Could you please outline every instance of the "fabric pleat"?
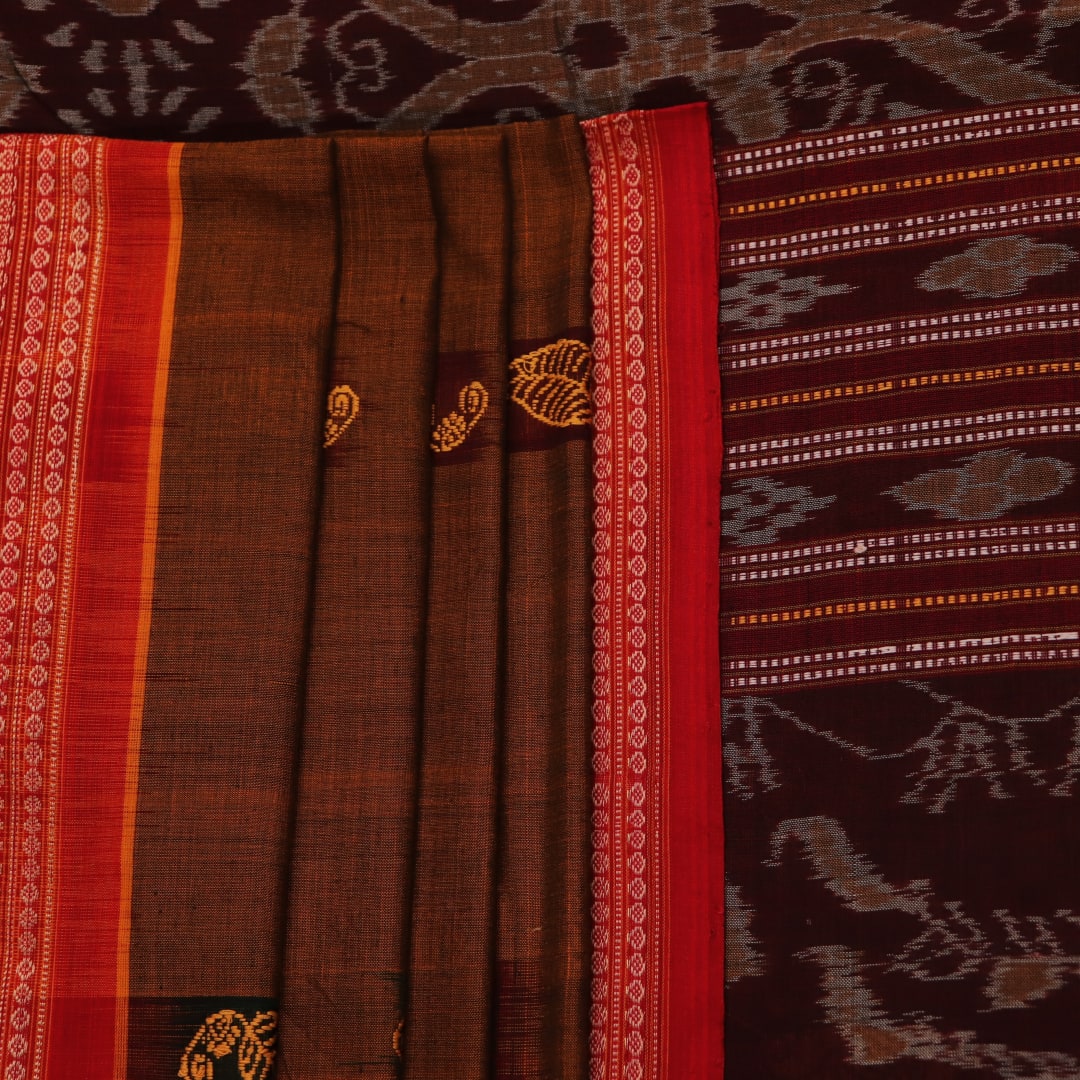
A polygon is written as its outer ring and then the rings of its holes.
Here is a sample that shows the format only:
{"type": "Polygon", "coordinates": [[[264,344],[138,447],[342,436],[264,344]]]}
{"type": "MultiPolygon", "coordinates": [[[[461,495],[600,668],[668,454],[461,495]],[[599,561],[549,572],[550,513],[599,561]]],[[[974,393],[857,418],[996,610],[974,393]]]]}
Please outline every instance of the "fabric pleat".
{"type": "Polygon", "coordinates": [[[466,137],[433,136],[428,143],[434,202],[439,221],[440,278],[434,424],[425,685],[406,1033],[405,1077],[419,1079],[452,1073],[464,1080],[487,1076],[491,1042],[492,965],[495,936],[495,836],[502,701],[506,387],[508,262],[510,219],[504,141],[500,132],[485,132],[466,137]]]}
{"type": "Polygon", "coordinates": [[[341,139],[335,144],[341,227],[340,274],[329,376],[318,556],[290,887],[279,1077],[322,1077],[362,1068],[365,1076],[395,1076],[400,1065],[414,856],[420,716],[423,687],[430,476],[430,406],[436,342],[437,232],[422,138],[341,139]]]}
{"type": "Polygon", "coordinates": [[[497,1076],[501,1078],[584,1077],[587,1061],[578,1049],[587,1043],[588,898],[589,598],[589,427],[586,414],[538,409],[533,386],[556,375],[559,357],[573,356],[582,383],[588,373],[587,276],[591,215],[583,142],[576,121],[561,121],[535,132],[520,124],[508,129],[508,154],[513,210],[510,328],[513,379],[508,474],[505,701],[501,773],[497,987],[497,1076]],[[551,973],[561,973],[552,994],[551,973]]]}
{"type": "Polygon", "coordinates": [[[334,143],[342,231],[334,340],[327,378],[328,405],[312,623],[290,877],[278,1076],[318,1078],[360,1066],[372,1076],[580,1077],[587,1063],[588,538],[587,277],[591,207],[583,145],[576,121],[419,137],[338,137],[334,143]],[[566,400],[549,393],[557,380],[566,400]]]}

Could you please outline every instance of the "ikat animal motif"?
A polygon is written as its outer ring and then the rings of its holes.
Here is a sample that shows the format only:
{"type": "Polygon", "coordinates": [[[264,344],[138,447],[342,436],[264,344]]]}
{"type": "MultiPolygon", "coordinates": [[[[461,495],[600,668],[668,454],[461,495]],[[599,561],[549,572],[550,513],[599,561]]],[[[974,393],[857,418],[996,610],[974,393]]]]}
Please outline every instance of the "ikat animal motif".
{"type": "Polygon", "coordinates": [[[911,733],[910,741],[900,746],[874,745],[871,732],[860,743],[807,719],[773,699],[760,697],[731,698],[724,703],[725,784],[732,797],[749,801],[780,789],[785,781],[775,757],[777,741],[804,735],[886,768],[891,763],[906,762],[906,782],[898,804],[918,807],[929,814],[941,815],[962,796],[1002,800],[1034,796],[1067,799],[1076,796],[1080,779],[1080,697],[1038,715],[1012,716],[992,713],[934,689],[932,684],[904,680],[899,685],[924,696],[933,719],[911,733]],[[1035,746],[1039,746],[1044,758],[1036,763],[1035,746]]]}

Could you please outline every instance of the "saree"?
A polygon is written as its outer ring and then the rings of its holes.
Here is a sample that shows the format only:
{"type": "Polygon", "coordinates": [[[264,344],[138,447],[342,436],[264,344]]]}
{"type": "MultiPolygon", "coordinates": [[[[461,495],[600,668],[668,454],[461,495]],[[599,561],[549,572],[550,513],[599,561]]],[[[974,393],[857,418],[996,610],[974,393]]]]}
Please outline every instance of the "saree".
{"type": "Polygon", "coordinates": [[[719,308],[729,450],[723,487],[724,827],[727,870],[727,1075],[735,1080],[830,1075],[1070,1077],[1076,1070],[1071,818],[1075,654],[1072,419],[1075,354],[1072,167],[1080,11],[1062,0],[750,2],[549,2],[272,0],[249,14],[224,5],[107,0],[60,6],[26,0],[0,21],[0,123],[10,128],[201,140],[363,127],[446,126],[709,101],[725,275],[719,308]]]}
{"type": "Polygon", "coordinates": [[[715,622],[702,611],[669,628],[680,573],[717,591],[707,540],[665,546],[675,524],[697,538],[717,531],[718,382],[715,370],[715,217],[706,116],[699,108],[580,126],[573,118],[456,133],[201,145],[141,144],[76,136],[5,136],[0,145],[4,479],[4,834],[0,1067],[6,1077],[413,1077],[657,1076],[719,1055],[704,1006],[720,995],[719,862],[696,863],[669,838],[703,832],[708,778],[671,795],[678,758],[715,749],[718,666],[676,663],[689,652],[715,657],[715,622]],[[700,962],[692,1011],[666,987],[683,954],[700,962]],[[632,500],[633,534],[593,513],[632,500]],[[608,211],[628,198],[642,219],[626,234],[608,211]],[[693,320],[674,319],[674,297],[701,290],[693,320]],[[687,456],[676,472],[659,452],[670,441],[687,456]]]}

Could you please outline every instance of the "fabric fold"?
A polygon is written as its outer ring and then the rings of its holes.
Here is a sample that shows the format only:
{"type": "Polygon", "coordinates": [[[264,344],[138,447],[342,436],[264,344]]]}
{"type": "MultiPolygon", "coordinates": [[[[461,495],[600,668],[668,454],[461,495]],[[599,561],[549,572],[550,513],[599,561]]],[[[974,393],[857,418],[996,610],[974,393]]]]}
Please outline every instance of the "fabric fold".
{"type": "Polygon", "coordinates": [[[504,136],[495,129],[460,136],[441,132],[428,140],[429,167],[439,229],[438,349],[431,440],[433,463],[425,673],[415,871],[405,1044],[405,1077],[419,1079],[451,1073],[465,1080],[481,1080],[489,1070],[495,934],[495,871],[499,749],[502,738],[504,637],[502,594],[505,579],[507,324],[511,224],[504,136]]]}
{"type": "Polygon", "coordinates": [[[239,1024],[263,1058],[272,1050],[284,939],[285,896],[313,570],[325,370],[332,326],[337,226],[329,142],[315,141],[185,148],[180,165],[180,195],[184,213],[162,444],[154,587],[139,749],[132,864],[128,1067],[131,1076],[172,1075],[184,1067],[194,1080],[199,1056],[214,1052],[219,1029],[239,1024]]]}
{"type": "Polygon", "coordinates": [[[506,616],[505,708],[499,821],[496,1076],[501,1078],[584,1077],[587,1064],[588,878],[589,720],[589,510],[591,330],[588,326],[588,282],[591,207],[584,143],[578,123],[570,118],[547,125],[513,125],[506,129],[513,219],[511,273],[506,616]]]}
{"type": "Polygon", "coordinates": [[[336,139],[336,179],[341,226],[340,271],[326,405],[317,570],[290,883],[279,1077],[327,1077],[362,1068],[365,1076],[397,1076],[401,1061],[415,848],[417,779],[424,669],[431,458],[430,409],[435,361],[438,269],[437,226],[428,180],[423,138],[336,139]]]}

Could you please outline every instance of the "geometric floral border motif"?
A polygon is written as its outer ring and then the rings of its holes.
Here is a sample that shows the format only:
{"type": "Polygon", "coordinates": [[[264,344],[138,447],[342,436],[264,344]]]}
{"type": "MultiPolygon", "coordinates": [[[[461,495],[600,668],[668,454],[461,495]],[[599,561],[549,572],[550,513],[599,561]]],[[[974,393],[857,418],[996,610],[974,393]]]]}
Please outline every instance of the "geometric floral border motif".
{"type": "Polygon", "coordinates": [[[595,401],[594,472],[594,671],[593,994],[590,1074],[593,1080],[640,1080],[658,1075],[660,973],[656,937],[659,895],[655,851],[661,838],[656,805],[659,743],[650,659],[655,596],[649,566],[656,515],[650,515],[649,455],[653,399],[646,381],[644,332],[655,334],[655,319],[646,319],[646,283],[655,273],[656,246],[646,243],[647,190],[655,183],[647,143],[631,113],[584,125],[594,194],[593,307],[595,401]]]}

